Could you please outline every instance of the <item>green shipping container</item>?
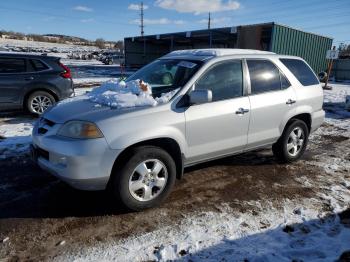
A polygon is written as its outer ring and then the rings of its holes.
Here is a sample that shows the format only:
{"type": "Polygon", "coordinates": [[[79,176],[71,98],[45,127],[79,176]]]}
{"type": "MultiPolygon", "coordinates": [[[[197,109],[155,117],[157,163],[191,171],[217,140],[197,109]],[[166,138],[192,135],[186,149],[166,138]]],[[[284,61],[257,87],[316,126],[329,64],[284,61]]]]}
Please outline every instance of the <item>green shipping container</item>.
{"type": "Polygon", "coordinates": [[[306,32],[275,23],[273,23],[272,30],[271,42],[271,46],[270,51],[280,54],[299,56],[306,60],[316,73],[326,70],[327,67],[326,52],[332,48],[332,38],[306,32]]]}
{"type": "Polygon", "coordinates": [[[194,31],[172,33],[156,35],[150,35],[142,37],[129,37],[124,39],[125,51],[125,58],[127,66],[142,66],[165,54],[174,50],[205,48],[234,48],[251,49],[271,51],[279,54],[292,55],[301,57],[307,61],[317,74],[327,68],[326,53],[332,46],[332,38],[306,32],[272,22],[268,23],[249,25],[244,25],[229,27],[198,30],[194,31]]]}

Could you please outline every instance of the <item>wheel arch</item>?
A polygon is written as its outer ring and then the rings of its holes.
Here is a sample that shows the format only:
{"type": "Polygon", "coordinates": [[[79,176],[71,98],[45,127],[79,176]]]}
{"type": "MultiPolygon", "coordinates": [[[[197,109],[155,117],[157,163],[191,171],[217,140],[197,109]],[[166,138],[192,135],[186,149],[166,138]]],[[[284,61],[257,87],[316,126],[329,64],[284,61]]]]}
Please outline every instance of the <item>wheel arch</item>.
{"type": "Polygon", "coordinates": [[[46,92],[53,96],[56,102],[60,101],[59,100],[59,97],[57,93],[53,90],[51,88],[43,87],[39,87],[35,88],[28,90],[25,94],[23,98],[22,104],[25,109],[27,101],[29,97],[29,96],[35,92],[40,91],[46,92]]]}
{"type": "Polygon", "coordinates": [[[111,174],[108,185],[112,183],[111,182],[114,178],[114,174],[115,174],[114,170],[120,167],[120,165],[126,161],[131,155],[134,148],[145,146],[151,146],[158,147],[166,151],[172,157],[175,162],[176,168],[176,178],[181,179],[183,175],[184,165],[183,161],[183,157],[180,146],[177,141],[172,138],[165,137],[161,138],[158,138],[141,141],[131,145],[124,149],[118,156],[114,162],[111,174]]]}
{"type": "Polygon", "coordinates": [[[284,131],[295,119],[303,121],[306,124],[308,128],[309,133],[310,133],[312,124],[312,118],[310,113],[302,113],[295,115],[289,118],[289,119],[286,123],[283,130],[284,131]]]}

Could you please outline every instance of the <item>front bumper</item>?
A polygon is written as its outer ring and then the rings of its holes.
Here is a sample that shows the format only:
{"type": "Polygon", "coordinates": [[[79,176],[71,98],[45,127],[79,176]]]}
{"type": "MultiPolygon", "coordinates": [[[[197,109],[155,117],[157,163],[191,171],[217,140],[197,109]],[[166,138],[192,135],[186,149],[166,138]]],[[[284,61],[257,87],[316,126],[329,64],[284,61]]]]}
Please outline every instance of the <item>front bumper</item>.
{"type": "Polygon", "coordinates": [[[83,190],[105,190],[112,171],[114,162],[121,150],[111,150],[104,138],[83,140],[65,138],[54,135],[42,135],[36,134],[34,129],[33,136],[33,143],[31,149],[33,158],[40,167],[55,176],[64,181],[75,188],[83,190]]]}

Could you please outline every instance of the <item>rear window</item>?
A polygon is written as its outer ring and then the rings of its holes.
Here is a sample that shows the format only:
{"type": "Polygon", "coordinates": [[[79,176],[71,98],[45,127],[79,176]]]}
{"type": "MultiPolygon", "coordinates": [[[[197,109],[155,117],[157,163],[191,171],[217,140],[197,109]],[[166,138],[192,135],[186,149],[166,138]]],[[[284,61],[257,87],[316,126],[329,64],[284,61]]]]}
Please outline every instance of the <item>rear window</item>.
{"type": "Polygon", "coordinates": [[[307,86],[319,84],[319,82],[312,70],[309,67],[304,61],[297,59],[280,59],[280,60],[294,75],[303,86],[307,86]]]}
{"type": "Polygon", "coordinates": [[[24,59],[10,58],[0,58],[0,73],[19,73],[26,72],[26,66],[25,61],[24,59]]]}
{"type": "Polygon", "coordinates": [[[30,60],[32,66],[35,71],[43,71],[48,69],[48,65],[47,67],[42,61],[35,59],[31,59],[33,60],[30,60]]]}

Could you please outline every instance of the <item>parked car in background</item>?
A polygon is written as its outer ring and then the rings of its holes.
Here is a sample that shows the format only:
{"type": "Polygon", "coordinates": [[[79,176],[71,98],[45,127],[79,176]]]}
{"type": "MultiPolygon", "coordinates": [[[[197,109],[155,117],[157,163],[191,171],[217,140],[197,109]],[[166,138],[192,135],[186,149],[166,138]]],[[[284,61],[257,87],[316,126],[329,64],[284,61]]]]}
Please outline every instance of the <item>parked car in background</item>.
{"type": "Polygon", "coordinates": [[[0,110],[6,110],[19,109],[23,108],[34,114],[41,114],[49,107],[53,105],[58,101],[74,95],[73,83],[70,70],[68,67],[60,63],[60,58],[50,56],[32,55],[8,53],[0,53],[0,110]]]}
{"type": "Polygon", "coordinates": [[[298,160],[303,154],[307,145],[309,134],[318,128],[324,120],[325,113],[322,108],[323,102],[323,90],[315,74],[307,63],[299,57],[287,56],[261,51],[233,49],[211,49],[207,50],[193,50],[175,51],[147,65],[126,80],[126,82],[143,80],[152,86],[152,95],[157,96],[165,92],[173,91],[173,96],[165,103],[160,105],[118,109],[107,106],[96,107],[89,99],[78,100],[53,107],[38,121],[33,130],[32,156],[39,165],[75,188],[87,190],[100,190],[110,188],[118,200],[131,209],[140,210],[158,205],[166,198],[174,185],[176,179],[182,177],[184,168],[193,165],[210,160],[271,146],[275,157],[282,162],[290,162],[298,160]]]}
{"type": "Polygon", "coordinates": [[[111,65],[115,64],[122,65],[126,62],[125,61],[124,55],[110,55],[112,56],[108,56],[103,59],[102,62],[107,65],[111,65]]]}

